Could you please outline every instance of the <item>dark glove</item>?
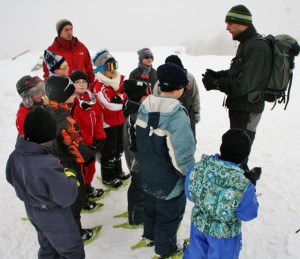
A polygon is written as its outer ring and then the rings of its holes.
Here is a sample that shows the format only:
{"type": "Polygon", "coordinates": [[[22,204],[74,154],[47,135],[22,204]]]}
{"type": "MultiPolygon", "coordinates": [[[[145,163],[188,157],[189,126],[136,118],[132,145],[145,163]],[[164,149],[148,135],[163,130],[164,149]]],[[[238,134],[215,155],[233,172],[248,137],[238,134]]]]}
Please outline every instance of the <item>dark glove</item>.
{"type": "Polygon", "coordinates": [[[261,175],[262,171],[261,167],[255,167],[250,170],[246,170],[244,173],[244,176],[251,181],[252,184],[256,185],[256,181],[259,180],[261,175]]]}
{"type": "Polygon", "coordinates": [[[195,122],[196,124],[200,122],[201,119],[200,114],[201,113],[195,113],[195,122]]]}
{"type": "Polygon", "coordinates": [[[120,96],[116,95],[117,96],[113,96],[111,99],[111,102],[114,103],[118,104],[122,104],[123,102],[122,98],[120,96]]]}
{"type": "Polygon", "coordinates": [[[228,72],[223,70],[219,71],[215,71],[210,69],[206,69],[205,75],[207,75],[215,78],[218,79],[222,77],[228,77],[228,72]]]}
{"type": "Polygon", "coordinates": [[[217,79],[211,76],[204,74],[202,74],[203,78],[202,77],[202,81],[207,91],[214,90],[219,90],[227,94],[228,93],[227,86],[227,79],[223,78],[217,79]]]}
{"type": "Polygon", "coordinates": [[[97,139],[99,140],[95,140],[94,143],[89,147],[93,150],[98,152],[102,152],[101,151],[105,143],[105,139],[97,139]]]}
{"type": "Polygon", "coordinates": [[[213,90],[217,90],[219,89],[218,86],[218,79],[215,78],[211,76],[204,74],[202,74],[203,78],[202,77],[202,81],[207,91],[213,90]]]}

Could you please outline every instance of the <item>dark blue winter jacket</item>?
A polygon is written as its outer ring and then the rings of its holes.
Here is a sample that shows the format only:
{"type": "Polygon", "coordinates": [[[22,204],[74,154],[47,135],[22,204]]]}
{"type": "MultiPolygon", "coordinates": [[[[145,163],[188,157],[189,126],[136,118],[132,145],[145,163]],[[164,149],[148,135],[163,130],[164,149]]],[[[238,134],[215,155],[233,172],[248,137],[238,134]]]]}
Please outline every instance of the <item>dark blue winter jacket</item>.
{"type": "Polygon", "coordinates": [[[6,167],[6,179],[15,189],[17,196],[26,204],[38,208],[43,208],[56,206],[67,207],[74,203],[78,194],[77,180],[73,177],[67,178],[64,172],[64,169],[57,158],[49,154],[49,149],[47,146],[27,141],[22,138],[18,138],[15,149],[9,157],[6,167]]]}

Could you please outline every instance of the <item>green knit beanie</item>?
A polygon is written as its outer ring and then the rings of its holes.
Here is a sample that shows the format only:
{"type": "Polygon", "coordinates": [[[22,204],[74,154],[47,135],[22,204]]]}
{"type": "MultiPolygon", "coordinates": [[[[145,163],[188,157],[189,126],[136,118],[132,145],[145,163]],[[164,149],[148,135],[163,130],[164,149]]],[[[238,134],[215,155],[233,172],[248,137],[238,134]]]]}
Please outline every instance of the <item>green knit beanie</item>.
{"type": "Polygon", "coordinates": [[[243,5],[239,5],[232,7],[228,12],[225,19],[225,22],[233,23],[237,24],[250,25],[252,24],[252,15],[248,9],[243,5]]]}
{"type": "Polygon", "coordinates": [[[69,20],[65,19],[60,19],[62,20],[57,21],[56,25],[56,29],[58,34],[59,37],[61,33],[61,32],[66,25],[70,25],[73,26],[71,22],[69,20]]]}

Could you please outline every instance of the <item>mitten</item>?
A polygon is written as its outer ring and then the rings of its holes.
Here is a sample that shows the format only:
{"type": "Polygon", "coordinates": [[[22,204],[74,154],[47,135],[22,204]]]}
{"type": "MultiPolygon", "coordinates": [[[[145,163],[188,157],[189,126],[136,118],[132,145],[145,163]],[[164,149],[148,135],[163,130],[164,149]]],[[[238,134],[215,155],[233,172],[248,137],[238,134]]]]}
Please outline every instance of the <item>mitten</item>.
{"type": "Polygon", "coordinates": [[[97,152],[101,152],[102,149],[105,143],[105,139],[98,139],[94,141],[94,142],[90,147],[91,149],[97,151],[97,152]]]}
{"type": "Polygon", "coordinates": [[[262,171],[261,167],[255,167],[250,170],[248,170],[244,172],[244,176],[251,181],[252,184],[256,185],[256,181],[259,180],[261,175],[262,171]]]}
{"type": "Polygon", "coordinates": [[[200,113],[195,113],[195,120],[196,124],[200,122],[201,118],[200,117],[200,113]]]}
{"type": "Polygon", "coordinates": [[[228,71],[220,70],[222,71],[215,71],[210,69],[206,69],[205,75],[207,75],[215,78],[218,79],[222,77],[228,77],[228,71]]]}
{"type": "MultiPolygon", "coordinates": [[[[76,178],[77,174],[76,172],[70,169],[66,168],[64,168],[64,172],[67,177],[70,178],[68,177],[73,177],[75,178],[78,179],[76,178]]],[[[80,184],[77,180],[77,185],[79,188],[80,184]]]]}
{"type": "Polygon", "coordinates": [[[111,101],[112,103],[121,104],[123,103],[122,98],[118,95],[114,96],[111,98],[111,101]]]}

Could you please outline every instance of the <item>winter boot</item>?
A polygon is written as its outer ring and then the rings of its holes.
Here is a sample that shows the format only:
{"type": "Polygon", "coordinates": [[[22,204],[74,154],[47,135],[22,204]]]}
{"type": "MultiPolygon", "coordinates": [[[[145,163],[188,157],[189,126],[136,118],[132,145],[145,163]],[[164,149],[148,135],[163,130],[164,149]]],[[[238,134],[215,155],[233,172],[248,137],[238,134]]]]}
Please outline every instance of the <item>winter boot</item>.
{"type": "Polygon", "coordinates": [[[92,184],[87,184],[86,187],[86,194],[87,198],[98,198],[102,196],[104,192],[103,189],[95,189],[95,188],[90,185],[92,184]]]}
{"type": "Polygon", "coordinates": [[[82,239],[83,241],[88,240],[92,238],[94,234],[92,229],[82,229],[82,234],[81,232],[82,239]]]}
{"type": "Polygon", "coordinates": [[[121,180],[126,180],[130,178],[130,174],[125,174],[122,169],[122,163],[121,158],[117,158],[119,159],[115,159],[114,164],[114,172],[117,178],[121,180]]]}
{"type": "Polygon", "coordinates": [[[83,210],[93,210],[96,206],[97,205],[96,202],[92,201],[93,200],[86,199],[83,206],[83,210]]]}
{"type": "Polygon", "coordinates": [[[120,187],[122,185],[122,181],[116,178],[114,171],[114,163],[109,161],[110,162],[102,163],[101,167],[101,171],[102,179],[103,184],[110,186],[108,187],[116,188],[120,187]]]}

